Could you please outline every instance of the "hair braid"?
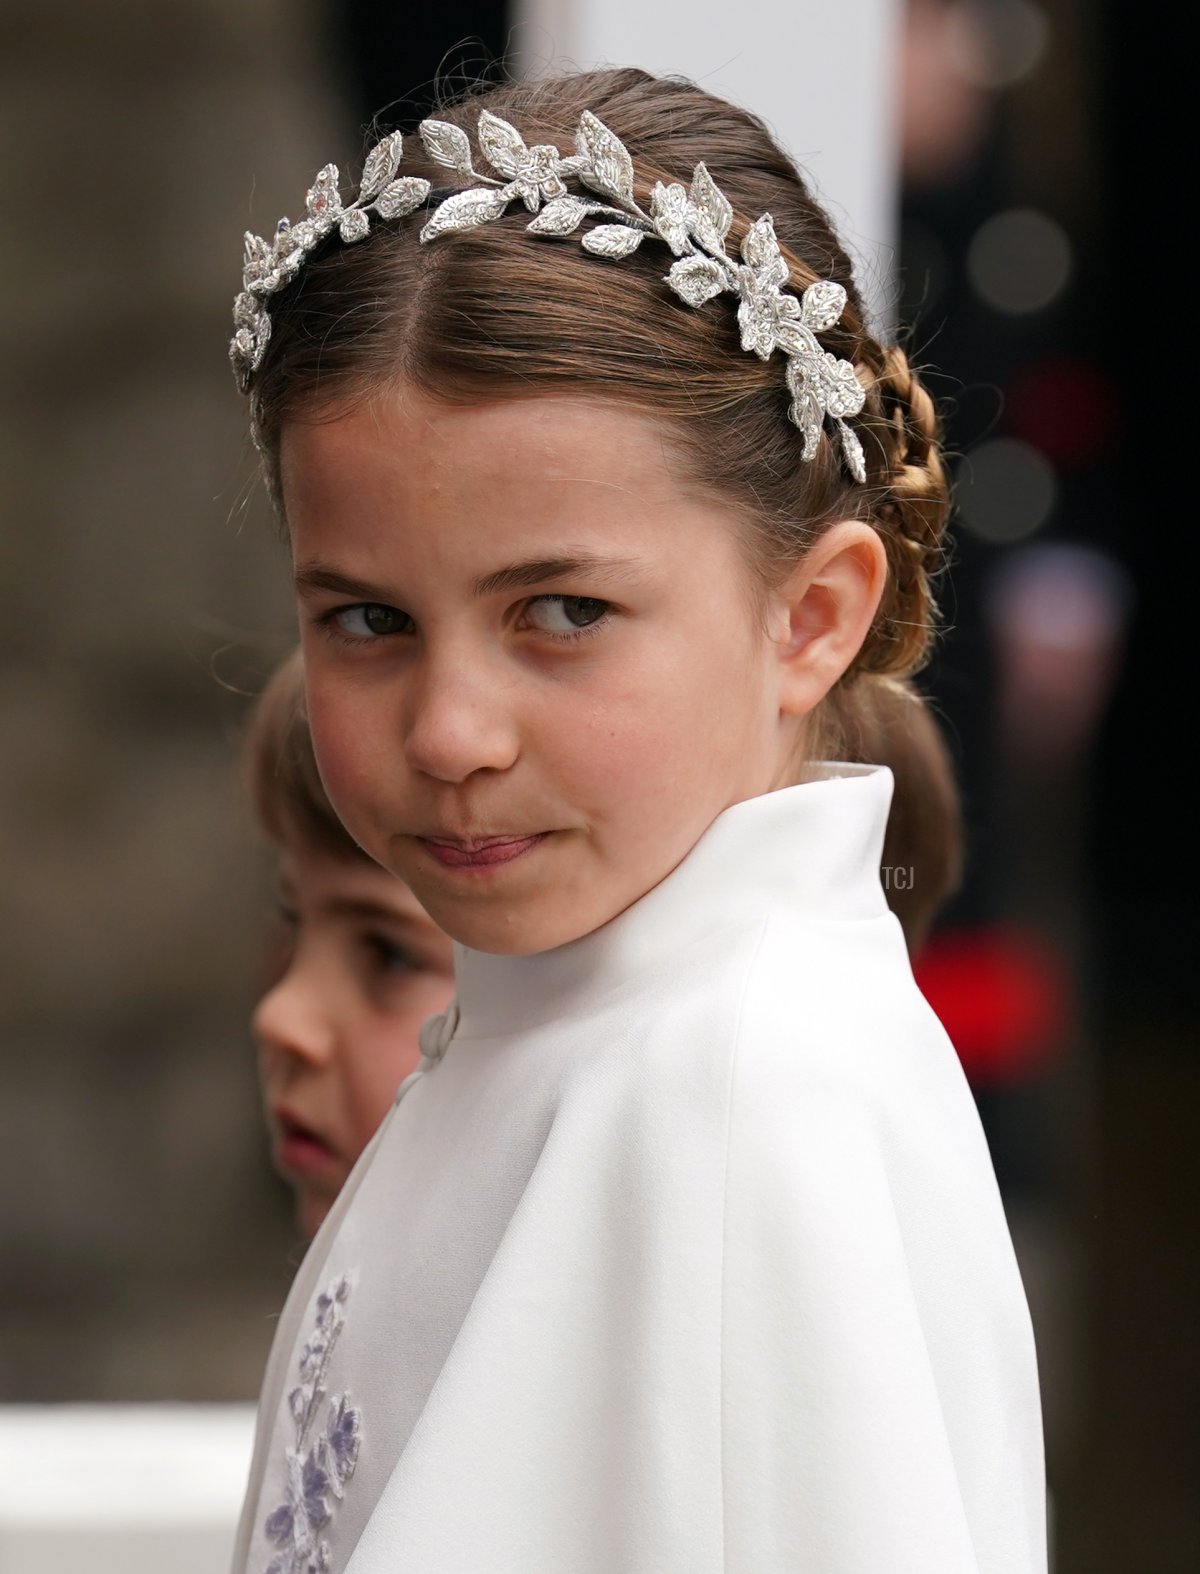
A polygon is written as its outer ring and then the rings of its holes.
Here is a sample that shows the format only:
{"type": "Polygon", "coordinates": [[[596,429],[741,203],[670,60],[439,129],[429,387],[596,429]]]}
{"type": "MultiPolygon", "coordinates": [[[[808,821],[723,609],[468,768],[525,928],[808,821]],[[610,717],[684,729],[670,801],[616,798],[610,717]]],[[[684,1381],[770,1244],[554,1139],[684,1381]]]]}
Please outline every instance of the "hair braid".
{"type": "Polygon", "coordinates": [[[869,479],[878,491],[873,514],[887,552],[890,574],[876,622],[847,678],[861,673],[906,677],[920,670],[928,661],[939,622],[934,586],[945,566],[945,534],[950,505],[947,479],[938,441],[939,425],[935,403],[900,347],[884,347],[867,338],[860,346],[859,363],[871,378],[861,428],[867,454],[869,479]]]}

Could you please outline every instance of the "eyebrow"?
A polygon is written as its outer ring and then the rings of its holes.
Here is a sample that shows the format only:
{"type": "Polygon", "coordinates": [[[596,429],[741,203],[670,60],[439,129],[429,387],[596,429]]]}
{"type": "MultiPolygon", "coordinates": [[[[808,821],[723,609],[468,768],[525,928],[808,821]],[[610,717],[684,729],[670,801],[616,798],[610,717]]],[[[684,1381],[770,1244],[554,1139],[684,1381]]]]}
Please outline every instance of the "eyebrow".
{"type": "MultiPolygon", "coordinates": [[[[569,555],[523,560],[478,578],[472,584],[474,598],[482,598],[502,591],[530,587],[551,580],[583,575],[603,583],[626,581],[644,572],[645,564],[636,558],[614,557],[579,550],[569,555]]],[[[297,566],[294,585],[299,593],[328,592],[356,597],[362,600],[388,603],[388,593],[377,585],[345,575],[328,564],[315,561],[297,566]]]]}

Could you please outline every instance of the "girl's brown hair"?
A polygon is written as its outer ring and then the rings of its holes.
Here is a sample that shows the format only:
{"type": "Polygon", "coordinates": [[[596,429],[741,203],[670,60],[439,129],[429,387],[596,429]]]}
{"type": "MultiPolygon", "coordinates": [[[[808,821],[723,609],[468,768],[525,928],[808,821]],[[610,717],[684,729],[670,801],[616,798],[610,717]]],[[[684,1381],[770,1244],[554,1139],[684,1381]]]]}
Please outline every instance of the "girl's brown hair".
{"type": "MultiPolygon", "coordinates": [[[[632,151],[637,199],[645,208],[653,183],[685,180],[702,160],[734,207],[731,254],[758,215],[771,212],[796,294],[817,278],[837,280],[849,294],[841,321],[821,337],[825,348],[855,364],[866,391],[866,407],[853,423],[866,451],[867,485],[853,482],[828,439],[806,464],[799,432],[790,421],[781,356],[765,362],[741,350],[735,313],[723,298],[699,310],[678,301],[664,286],[662,249],[648,245],[618,264],[591,256],[578,243],[529,236],[523,207],[476,229],[417,244],[424,211],[350,245],[328,241],[271,302],[272,337],[251,389],[254,428],[273,495],[279,500],[279,434],[287,419],[319,419],[400,378],[456,404],[575,392],[634,407],[667,427],[694,483],[724,502],[743,523],[739,535],[756,613],[829,523],[851,516],[872,523],[885,547],[890,571],[879,611],[857,657],[810,720],[804,739],[805,759],[898,759],[896,816],[931,840],[910,863],[945,872],[941,887],[921,893],[930,915],[944,895],[958,863],[959,807],[936,727],[908,679],[926,662],[938,622],[932,586],[941,567],[948,500],[934,404],[900,347],[883,345],[868,331],[847,255],[796,169],[756,118],[682,80],[631,70],[605,70],[481,90],[437,113],[470,133],[484,107],[516,125],[529,145],[549,142],[569,151],[582,110],[593,111],[632,151]]],[[[428,160],[415,137],[406,142],[404,173],[428,178],[437,190],[470,183],[428,160]]]]}

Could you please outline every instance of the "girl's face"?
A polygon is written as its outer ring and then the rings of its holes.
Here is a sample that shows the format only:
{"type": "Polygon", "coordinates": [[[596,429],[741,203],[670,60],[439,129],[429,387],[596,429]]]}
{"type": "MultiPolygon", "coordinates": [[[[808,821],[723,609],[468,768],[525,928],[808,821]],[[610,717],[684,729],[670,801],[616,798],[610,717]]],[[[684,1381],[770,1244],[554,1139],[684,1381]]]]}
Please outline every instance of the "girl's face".
{"type": "Polygon", "coordinates": [[[670,873],[724,808],[774,787],[795,718],[781,715],[778,629],[758,630],[730,513],[688,491],[659,428],[635,412],[563,397],[455,408],[403,386],[322,424],[292,423],[282,433],[282,482],[296,574],[310,726],[327,795],[356,842],[405,881],[439,925],[467,946],[494,953],[531,954],[580,938],[617,915],[670,873]]]}
{"type": "Polygon", "coordinates": [[[309,1236],[315,1232],[358,1157],[393,1103],[398,1086],[419,1061],[418,1029],[426,1017],[444,1009],[453,991],[452,945],[402,883],[364,859],[350,860],[296,845],[284,850],[280,871],[282,905],[291,936],[286,970],[256,1008],[252,1025],[259,1044],[263,1093],[275,1164],[296,1191],[298,1223],[309,1236]]]}

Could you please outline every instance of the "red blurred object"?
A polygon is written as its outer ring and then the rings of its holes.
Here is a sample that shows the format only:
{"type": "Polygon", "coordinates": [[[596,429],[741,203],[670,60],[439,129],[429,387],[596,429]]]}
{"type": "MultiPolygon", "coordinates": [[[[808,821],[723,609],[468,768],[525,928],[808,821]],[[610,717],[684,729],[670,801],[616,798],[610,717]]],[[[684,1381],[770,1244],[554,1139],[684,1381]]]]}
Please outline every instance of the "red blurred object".
{"type": "Polygon", "coordinates": [[[1005,430],[1039,448],[1054,465],[1068,469],[1083,468],[1096,461],[1114,439],[1120,418],[1120,398],[1114,383],[1100,367],[1079,357],[1062,354],[1043,357],[1025,367],[1014,377],[1005,394],[1005,430]]]}
{"type": "Polygon", "coordinates": [[[1040,938],[1013,926],[950,930],[933,935],[913,965],[917,983],[949,1034],[970,1082],[978,1088],[1027,1081],[1054,1061],[1064,1042],[1070,1016],[1068,971],[1060,954],[1040,938]]]}

